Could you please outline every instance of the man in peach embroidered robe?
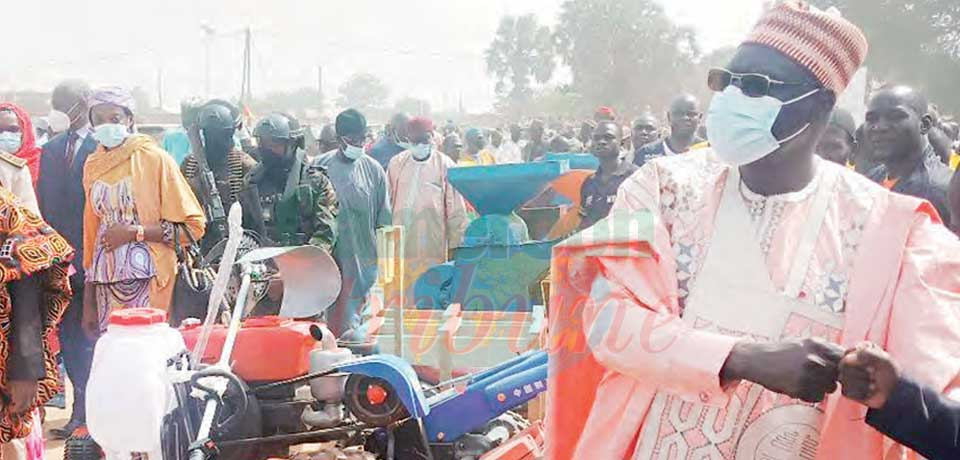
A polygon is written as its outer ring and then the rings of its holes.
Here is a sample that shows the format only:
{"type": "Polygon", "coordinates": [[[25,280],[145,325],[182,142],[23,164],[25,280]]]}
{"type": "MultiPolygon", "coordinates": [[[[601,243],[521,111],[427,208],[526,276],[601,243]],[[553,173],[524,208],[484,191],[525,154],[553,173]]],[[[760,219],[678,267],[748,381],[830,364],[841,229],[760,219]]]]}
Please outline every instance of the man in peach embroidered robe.
{"type": "Polygon", "coordinates": [[[716,93],[706,120],[712,148],[648,163],[622,185],[610,217],[555,248],[550,319],[551,353],[548,404],[548,459],[871,459],[898,458],[903,451],[863,423],[865,411],[842,399],[837,388],[837,363],[847,348],[864,339],[880,343],[922,382],[942,390],[951,386],[960,366],[960,241],[944,227],[930,203],[891,193],[842,167],[817,159],[813,152],[835,102],[866,55],[866,40],[857,28],[834,13],[821,12],[797,1],[786,1],[766,12],[726,69],[711,70],[709,84],[716,93]]]}
{"type": "Polygon", "coordinates": [[[418,302],[414,297],[413,288],[419,277],[432,267],[447,262],[449,250],[459,246],[468,222],[466,206],[463,198],[450,184],[447,178],[448,170],[456,166],[452,159],[434,149],[432,141],[433,122],[427,118],[417,117],[409,122],[407,128],[412,146],[392,158],[387,169],[393,223],[404,227],[404,249],[403,260],[407,291],[405,298],[410,306],[418,302]]]}

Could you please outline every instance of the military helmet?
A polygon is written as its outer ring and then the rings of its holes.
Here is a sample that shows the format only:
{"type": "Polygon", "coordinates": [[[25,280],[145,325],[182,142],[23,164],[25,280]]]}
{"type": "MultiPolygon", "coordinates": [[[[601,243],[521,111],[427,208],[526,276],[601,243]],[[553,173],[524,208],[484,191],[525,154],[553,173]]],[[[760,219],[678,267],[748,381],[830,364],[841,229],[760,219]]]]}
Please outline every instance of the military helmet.
{"type": "Polygon", "coordinates": [[[204,107],[212,105],[220,105],[227,108],[231,112],[231,117],[237,121],[239,127],[242,122],[242,117],[243,113],[238,105],[233,103],[228,100],[215,98],[208,101],[204,104],[204,107]]]}
{"type": "Polygon", "coordinates": [[[206,103],[200,111],[197,118],[198,127],[202,130],[236,130],[240,123],[240,120],[232,112],[229,107],[216,103],[206,103]]]}
{"type": "Polygon", "coordinates": [[[259,137],[271,137],[279,139],[291,139],[304,136],[303,131],[299,123],[293,116],[282,113],[272,113],[259,121],[254,130],[254,136],[259,137]]]}
{"type": "Polygon", "coordinates": [[[305,135],[302,127],[297,119],[291,115],[278,112],[269,115],[262,119],[255,127],[253,135],[256,137],[270,137],[288,141],[292,139],[299,148],[303,148],[305,135]]]}

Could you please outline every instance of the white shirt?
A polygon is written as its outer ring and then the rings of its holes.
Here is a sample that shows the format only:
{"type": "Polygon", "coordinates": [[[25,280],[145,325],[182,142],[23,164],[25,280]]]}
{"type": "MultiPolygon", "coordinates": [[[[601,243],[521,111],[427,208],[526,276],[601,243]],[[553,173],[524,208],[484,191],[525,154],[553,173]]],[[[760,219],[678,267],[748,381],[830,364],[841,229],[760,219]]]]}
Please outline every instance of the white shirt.
{"type": "Polygon", "coordinates": [[[665,138],[662,142],[664,150],[664,156],[671,156],[676,155],[676,153],[672,151],[666,139],[665,138]]]}
{"type": "Polygon", "coordinates": [[[494,155],[497,164],[514,163],[522,163],[522,149],[519,144],[510,140],[505,140],[495,152],[494,155]]]}
{"type": "Polygon", "coordinates": [[[89,124],[88,124],[81,128],[76,131],[77,136],[77,140],[74,146],[74,150],[72,153],[72,157],[76,157],[81,147],[85,142],[86,138],[91,134],[91,129],[89,124]]]}

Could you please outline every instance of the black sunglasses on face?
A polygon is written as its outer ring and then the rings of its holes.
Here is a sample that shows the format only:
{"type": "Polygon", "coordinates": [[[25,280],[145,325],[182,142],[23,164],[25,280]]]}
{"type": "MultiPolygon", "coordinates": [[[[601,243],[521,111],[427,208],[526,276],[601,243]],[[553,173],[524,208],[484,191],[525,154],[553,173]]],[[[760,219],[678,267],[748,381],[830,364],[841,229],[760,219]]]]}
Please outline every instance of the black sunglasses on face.
{"type": "Polygon", "coordinates": [[[733,85],[741,89],[744,95],[756,98],[770,95],[770,90],[773,85],[790,86],[803,86],[814,87],[808,83],[790,82],[785,82],[773,79],[766,75],[751,73],[742,74],[738,73],[734,73],[722,68],[713,68],[708,73],[708,86],[712,91],[721,92],[725,90],[728,86],[733,85]]]}

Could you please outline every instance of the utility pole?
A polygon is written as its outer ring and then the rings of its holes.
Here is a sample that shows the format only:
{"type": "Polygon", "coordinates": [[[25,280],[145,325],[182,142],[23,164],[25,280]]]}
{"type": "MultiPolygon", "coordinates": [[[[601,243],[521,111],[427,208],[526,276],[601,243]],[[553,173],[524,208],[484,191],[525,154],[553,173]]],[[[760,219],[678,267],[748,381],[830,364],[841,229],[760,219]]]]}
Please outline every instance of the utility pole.
{"type": "Polygon", "coordinates": [[[252,53],[252,32],[249,26],[245,30],[245,41],[243,59],[243,72],[241,94],[240,100],[242,104],[249,105],[252,98],[251,80],[252,74],[252,61],[251,57],[252,53]]]}
{"type": "Polygon", "coordinates": [[[205,96],[208,97],[211,95],[211,74],[212,70],[211,65],[211,45],[212,37],[208,37],[207,41],[205,45],[205,52],[206,56],[205,61],[205,96]]]}
{"type": "Polygon", "coordinates": [[[318,108],[322,115],[324,111],[324,104],[323,81],[323,70],[321,65],[318,65],[317,69],[318,75],[318,88],[317,86],[318,94],[318,108]]]}
{"type": "Polygon", "coordinates": [[[209,98],[212,92],[211,82],[212,76],[212,66],[211,62],[212,56],[212,45],[216,32],[214,28],[206,23],[202,23],[201,28],[205,35],[205,96],[209,98]]]}

